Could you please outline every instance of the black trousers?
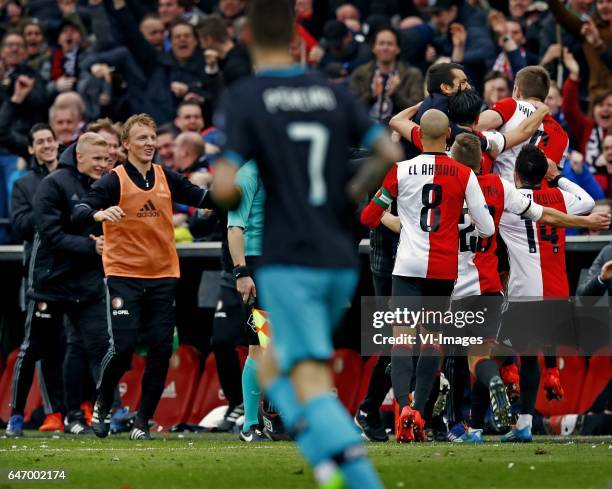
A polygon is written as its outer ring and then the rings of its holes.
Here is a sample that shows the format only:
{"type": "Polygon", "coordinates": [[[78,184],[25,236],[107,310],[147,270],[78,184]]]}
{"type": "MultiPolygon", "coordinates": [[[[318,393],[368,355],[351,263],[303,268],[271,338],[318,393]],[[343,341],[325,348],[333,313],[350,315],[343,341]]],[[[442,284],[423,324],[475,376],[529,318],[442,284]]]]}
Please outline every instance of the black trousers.
{"type": "Polygon", "coordinates": [[[12,395],[12,414],[23,414],[34,373],[35,363],[39,360],[43,360],[44,370],[43,395],[50,398],[52,412],[77,410],[84,399],[83,386],[91,382],[91,376],[96,382],[99,376],[101,362],[108,349],[108,339],[106,315],[106,305],[104,299],[82,303],[48,302],[29,299],[27,303],[25,334],[13,372],[12,395]],[[66,323],[66,340],[67,344],[65,350],[62,339],[62,329],[66,323]],[[64,406],[56,393],[64,391],[64,406]],[[62,363],[64,377],[62,383],[62,363]]]}
{"type": "Polygon", "coordinates": [[[122,375],[130,368],[132,355],[136,348],[139,337],[144,338],[147,344],[147,362],[142,381],[142,396],[138,414],[141,419],[147,421],[153,416],[162,394],[172,351],[172,339],[175,322],[175,295],[177,280],[173,278],[147,279],[120,277],[107,277],[108,327],[111,334],[107,352],[103,360],[100,380],[98,384],[99,394],[103,403],[109,407],[112,403],[114,390],[122,375]]]}
{"type": "MultiPolygon", "coordinates": [[[[391,360],[390,353],[390,347],[385,346],[375,365],[370,379],[366,396],[362,402],[359,409],[369,416],[377,417],[382,403],[391,387],[391,379],[387,372],[391,360]]],[[[375,296],[380,297],[387,297],[391,296],[392,290],[392,280],[390,274],[386,275],[372,273],[375,296]]],[[[382,301],[378,307],[382,310],[386,309],[386,305],[382,301]]]]}

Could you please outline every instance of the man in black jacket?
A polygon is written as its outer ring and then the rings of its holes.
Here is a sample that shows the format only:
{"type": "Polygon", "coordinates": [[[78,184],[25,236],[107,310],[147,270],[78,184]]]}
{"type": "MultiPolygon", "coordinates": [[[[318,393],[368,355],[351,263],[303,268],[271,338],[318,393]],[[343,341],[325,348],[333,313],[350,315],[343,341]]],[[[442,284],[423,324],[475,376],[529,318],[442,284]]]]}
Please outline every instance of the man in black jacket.
{"type": "Polygon", "coordinates": [[[592,264],[587,273],[586,279],[580,285],[577,291],[577,295],[582,296],[603,296],[607,290],[609,296],[612,297],[612,244],[607,244],[601,251],[592,264]]]}
{"type": "Polygon", "coordinates": [[[26,269],[29,262],[33,238],[35,233],[33,207],[33,198],[39,184],[48,174],[56,169],[58,165],[58,143],[52,130],[47,124],[39,123],[33,126],[29,134],[29,152],[32,158],[31,172],[15,181],[12,193],[11,214],[11,226],[16,239],[25,243],[24,256],[26,269]]]}
{"type": "Polygon", "coordinates": [[[143,105],[140,110],[150,113],[156,122],[160,124],[172,121],[178,105],[186,96],[203,100],[210,97],[203,85],[205,61],[199,47],[194,27],[186,21],[174,21],[169,30],[171,51],[167,53],[157,51],[153,45],[146,41],[125,4],[125,0],[114,0],[115,15],[126,46],[145,75],[146,79],[145,92],[142,97],[143,105]]]}
{"type": "MultiPolygon", "coordinates": [[[[235,43],[229,34],[226,24],[220,16],[212,15],[205,18],[199,25],[198,30],[201,45],[205,51],[210,50],[217,54],[218,62],[218,66],[222,72],[224,85],[228,86],[238,80],[251,74],[252,70],[252,63],[247,49],[240,43],[235,43]]],[[[209,56],[206,52],[204,56],[209,56]]]]}
{"type": "MultiPolygon", "coordinates": [[[[431,66],[427,71],[425,77],[427,94],[413,119],[418,125],[423,114],[430,109],[437,109],[448,115],[449,110],[448,107],[450,97],[459,91],[465,90],[469,90],[471,87],[462,65],[455,63],[439,63],[431,66]]],[[[404,147],[407,157],[412,158],[421,152],[411,143],[405,142],[404,147]]],[[[458,127],[451,120],[451,141],[460,132],[458,127]]]]}
{"type": "Polygon", "coordinates": [[[83,396],[83,382],[87,380],[88,370],[81,359],[86,358],[94,380],[98,380],[101,362],[108,346],[105,294],[101,260],[103,242],[100,226],[95,223],[79,228],[73,225],[70,217],[73,208],[87,192],[92,182],[101,178],[108,156],[108,145],[102,137],[93,133],[86,133],[62,154],[58,169],[41,182],[35,195],[33,209],[36,229],[30,262],[27,286],[28,297],[25,336],[13,373],[12,412],[6,432],[8,436],[20,436],[22,427],[24,407],[32,380],[35,361],[57,348],[64,316],[68,318],[66,322],[67,349],[64,370],[65,400],[67,415],[63,427],[66,433],[82,434],[90,431],[84,419],[80,406],[83,396]]]}
{"type": "MultiPolygon", "coordinates": [[[[31,172],[16,181],[13,187],[11,209],[11,223],[12,231],[16,240],[24,243],[24,270],[28,270],[35,231],[33,205],[33,198],[40,182],[51,172],[57,168],[58,162],[58,144],[52,129],[46,124],[40,123],[33,126],[29,134],[29,152],[32,158],[31,172]]],[[[40,431],[51,431],[61,428],[61,412],[63,408],[62,396],[63,388],[61,378],[61,364],[63,357],[63,347],[57,350],[49,351],[49,355],[40,360],[39,381],[41,383],[45,412],[47,416],[40,431]]]]}

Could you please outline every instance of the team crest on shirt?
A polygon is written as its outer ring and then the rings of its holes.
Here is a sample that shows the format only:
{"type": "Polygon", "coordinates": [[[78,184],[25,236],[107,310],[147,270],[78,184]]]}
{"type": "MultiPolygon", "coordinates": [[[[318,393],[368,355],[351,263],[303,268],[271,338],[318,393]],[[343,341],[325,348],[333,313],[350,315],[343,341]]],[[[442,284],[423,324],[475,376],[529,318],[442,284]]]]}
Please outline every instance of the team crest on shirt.
{"type": "Polygon", "coordinates": [[[112,314],[113,316],[117,316],[122,315],[129,316],[129,312],[127,309],[123,309],[124,305],[124,300],[120,297],[114,297],[111,302],[111,305],[113,309],[112,314]]]}
{"type": "Polygon", "coordinates": [[[50,313],[44,312],[48,310],[48,304],[45,302],[41,301],[36,303],[36,309],[35,315],[37,318],[48,319],[52,317],[50,313]]]}

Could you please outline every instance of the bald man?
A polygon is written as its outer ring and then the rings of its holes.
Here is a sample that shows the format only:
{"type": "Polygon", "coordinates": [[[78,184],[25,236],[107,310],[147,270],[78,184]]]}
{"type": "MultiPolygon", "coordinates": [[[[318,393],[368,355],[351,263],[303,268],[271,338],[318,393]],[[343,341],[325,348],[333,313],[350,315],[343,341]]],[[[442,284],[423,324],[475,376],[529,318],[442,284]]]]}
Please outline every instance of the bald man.
{"type": "Polygon", "coordinates": [[[183,132],[175,139],[174,159],[175,167],[178,172],[184,174],[189,174],[200,169],[203,165],[202,160],[205,154],[205,144],[200,135],[196,132],[183,132]]]}
{"type": "MultiPolygon", "coordinates": [[[[419,130],[424,152],[415,158],[397,163],[386,176],[382,187],[361,214],[362,223],[371,228],[379,227],[384,213],[396,198],[400,224],[400,240],[393,273],[392,295],[396,298],[394,307],[399,307],[399,297],[432,297],[422,304],[413,300],[410,304],[412,308],[440,311],[446,311],[458,272],[458,225],[465,201],[478,235],[484,238],[494,235],[495,227],[476,177],[472,170],[458,163],[445,153],[446,141],[450,133],[448,117],[440,110],[430,109],[422,116],[419,130]]],[[[423,413],[433,385],[440,362],[440,345],[432,340],[439,335],[427,336],[431,332],[452,334],[451,330],[443,330],[442,325],[429,322],[421,325],[417,339],[414,328],[395,327],[394,336],[404,335],[407,344],[395,345],[392,358],[392,384],[401,413],[396,419],[396,439],[400,442],[425,441],[423,413]],[[420,344],[420,355],[416,370],[416,385],[412,405],[408,405],[413,371],[413,354],[416,344],[420,344]]]]}

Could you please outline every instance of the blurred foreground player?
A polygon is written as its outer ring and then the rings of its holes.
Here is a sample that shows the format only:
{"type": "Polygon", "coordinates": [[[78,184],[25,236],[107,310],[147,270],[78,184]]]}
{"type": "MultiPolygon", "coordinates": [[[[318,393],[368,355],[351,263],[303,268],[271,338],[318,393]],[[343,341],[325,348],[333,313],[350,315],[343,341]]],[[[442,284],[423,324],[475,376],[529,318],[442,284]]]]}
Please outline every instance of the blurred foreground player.
{"type": "Polygon", "coordinates": [[[216,167],[214,190],[217,200],[227,206],[235,205],[240,196],[233,181],[238,167],[251,157],[257,162],[266,193],[263,250],[257,277],[259,295],[263,306],[269,313],[278,369],[273,380],[270,366],[259,365],[269,398],[282,414],[285,426],[293,432],[303,454],[313,466],[318,483],[324,487],[379,488],[381,484],[362,447],[360,438],[349,415],[331,393],[333,379],[328,362],[333,352],[332,333],[353,293],[357,278],[357,255],[351,232],[351,205],[346,195],[350,169],[347,161],[346,148],[358,144],[373,148],[379,159],[366,165],[348,187],[354,201],[366,194],[368,185],[378,183],[392,162],[401,158],[401,151],[382,135],[382,130],[371,122],[363,108],[346,92],[314,74],[307,74],[302,67],[293,65],[289,48],[293,37],[292,1],[255,0],[250,4],[249,21],[253,38],[251,53],[259,73],[229,88],[216,124],[225,131],[227,139],[223,157],[216,167]]]}
{"type": "Polygon", "coordinates": [[[122,142],[127,154],[127,162],[115,168],[92,187],[90,191],[73,212],[73,219],[78,225],[102,221],[105,241],[103,260],[107,291],[109,329],[112,333],[108,351],[103,360],[92,424],[95,434],[100,437],[107,437],[110,427],[110,414],[115,386],[121,377],[129,368],[139,335],[143,333],[148,343],[147,363],[142,382],[142,398],[130,437],[134,440],[150,440],[148,421],[153,416],[162,394],[172,350],[172,336],[175,323],[175,289],[180,273],[172,220],[173,202],[195,207],[211,207],[206,190],[192,184],[183,176],[152,162],[156,146],[156,124],[148,114],[138,114],[129,118],[123,126],[122,142]]]}

